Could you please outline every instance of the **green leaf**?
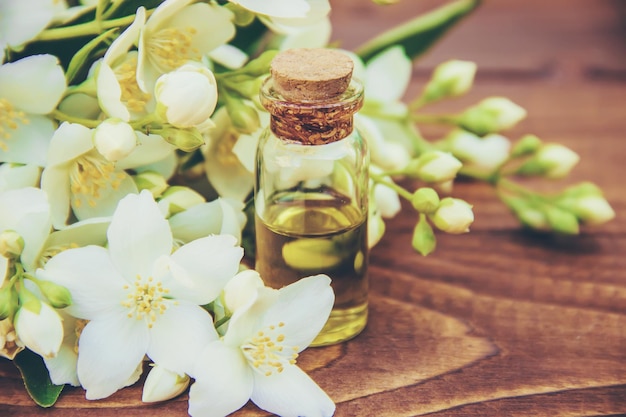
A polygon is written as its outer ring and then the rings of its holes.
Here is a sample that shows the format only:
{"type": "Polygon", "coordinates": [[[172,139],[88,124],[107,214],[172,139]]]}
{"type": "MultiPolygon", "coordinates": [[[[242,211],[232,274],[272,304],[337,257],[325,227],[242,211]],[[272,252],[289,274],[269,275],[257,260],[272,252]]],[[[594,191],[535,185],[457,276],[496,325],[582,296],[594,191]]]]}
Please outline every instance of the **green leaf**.
{"type": "Polygon", "coordinates": [[[457,0],[415,18],[401,25],[395,27],[379,35],[357,48],[355,52],[366,62],[377,54],[394,45],[400,45],[404,47],[406,53],[413,59],[421,55],[460,20],[471,12],[480,4],[481,0],[457,0]]]}
{"type": "Polygon", "coordinates": [[[96,54],[95,50],[103,43],[109,41],[109,38],[113,38],[118,30],[116,27],[103,33],[90,41],[83,47],[75,53],[68,66],[66,73],[66,77],[68,84],[70,84],[83,68],[85,63],[89,63],[91,58],[96,54]]]}
{"type": "Polygon", "coordinates": [[[64,387],[63,385],[56,385],[51,382],[47,368],[42,358],[38,355],[29,350],[24,350],[17,355],[14,361],[22,376],[27,391],[36,404],[42,407],[50,407],[54,405],[64,387]]]}

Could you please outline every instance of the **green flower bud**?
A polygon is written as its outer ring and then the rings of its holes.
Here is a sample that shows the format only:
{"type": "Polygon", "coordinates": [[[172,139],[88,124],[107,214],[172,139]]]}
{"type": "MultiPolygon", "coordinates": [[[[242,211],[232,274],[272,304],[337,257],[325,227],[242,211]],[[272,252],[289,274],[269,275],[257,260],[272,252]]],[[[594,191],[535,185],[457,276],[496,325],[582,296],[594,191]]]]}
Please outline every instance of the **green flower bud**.
{"type": "Polygon", "coordinates": [[[546,216],[542,211],[537,209],[528,203],[526,199],[517,197],[512,197],[508,196],[503,198],[503,200],[508,207],[513,211],[523,225],[535,230],[544,231],[549,231],[551,228],[546,216]]]}
{"type": "Polygon", "coordinates": [[[554,179],[562,178],[568,175],[572,168],[577,164],[580,159],[579,155],[565,146],[554,143],[543,145],[536,153],[532,159],[528,161],[517,170],[517,174],[524,175],[541,175],[547,178],[554,179]]]}
{"type": "Polygon", "coordinates": [[[428,151],[416,158],[410,161],[405,170],[408,175],[414,178],[418,178],[426,182],[435,183],[448,181],[456,177],[457,173],[462,168],[462,163],[450,153],[439,151],[428,151]]]}
{"type": "Polygon", "coordinates": [[[433,102],[443,98],[460,96],[466,93],[472,86],[477,67],[474,62],[457,60],[451,60],[441,64],[435,68],[431,79],[425,88],[422,97],[422,101],[426,103],[433,102]]]}
{"type": "Polygon", "coordinates": [[[414,249],[424,256],[426,256],[432,252],[433,252],[436,247],[436,238],[432,229],[425,216],[420,216],[420,219],[416,225],[414,231],[412,241],[412,245],[414,249]]]}
{"type": "Polygon", "coordinates": [[[164,201],[168,203],[169,211],[170,215],[174,215],[198,204],[204,203],[206,201],[203,196],[191,188],[184,186],[173,186],[168,188],[162,196],[159,202],[164,201]]]}
{"type": "Polygon", "coordinates": [[[10,230],[4,230],[0,235],[0,254],[6,258],[11,259],[15,259],[19,258],[24,248],[25,243],[22,237],[16,231],[10,230]]]}
{"type": "Polygon", "coordinates": [[[464,128],[481,136],[490,133],[497,132],[511,128],[526,117],[526,110],[508,99],[503,97],[489,97],[475,105],[466,109],[460,116],[458,120],[459,124],[464,128]]]}
{"type": "Polygon", "coordinates": [[[565,189],[561,194],[561,198],[578,198],[586,196],[602,196],[603,194],[602,190],[596,185],[590,182],[584,182],[577,184],[573,185],[565,189]]]}
{"type": "Polygon", "coordinates": [[[49,281],[42,281],[38,280],[36,283],[42,293],[48,300],[51,306],[57,308],[64,308],[72,304],[72,297],[70,291],[66,288],[62,286],[49,281]]]}
{"type": "Polygon", "coordinates": [[[260,128],[260,120],[258,112],[256,109],[240,100],[227,96],[226,101],[226,108],[232,124],[240,133],[249,134],[254,132],[260,128]]]}
{"type": "Polygon", "coordinates": [[[447,197],[442,200],[441,201],[439,206],[435,213],[429,216],[431,220],[437,228],[447,233],[454,234],[459,234],[469,232],[469,227],[474,220],[474,215],[472,210],[472,206],[463,200],[449,197],[447,197]]]}
{"type": "Polygon", "coordinates": [[[547,220],[552,229],[557,232],[567,234],[579,234],[579,225],[577,217],[571,212],[555,207],[550,207],[545,212],[547,220]]]}
{"type": "Polygon", "coordinates": [[[155,198],[160,196],[168,187],[167,180],[160,174],[156,172],[152,171],[145,171],[133,176],[133,179],[139,191],[146,189],[150,191],[155,198]]]}
{"type": "Polygon", "coordinates": [[[517,157],[527,155],[535,153],[542,145],[542,141],[538,137],[534,135],[529,134],[522,137],[513,147],[511,151],[511,157],[517,157]]]}
{"type": "Polygon", "coordinates": [[[424,187],[415,191],[411,199],[411,203],[416,210],[421,213],[428,214],[434,212],[438,207],[440,203],[440,199],[437,193],[433,188],[424,187]]]}
{"type": "Polygon", "coordinates": [[[597,225],[605,223],[611,220],[615,217],[615,212],[604,197],[593,195],[588,195],[575,200],[573,205],[571,207],[572,213],[583,222],[590,225],[597,225]]]}
{"type": "Polygon", "coordinates": [[[197,128],[180,129],[170,126],[166,126],[160,129],[154,129],[150,132],[162,136],[166,141],[182,151],[190,152],[205,144],[205,140],[197,128]]]}

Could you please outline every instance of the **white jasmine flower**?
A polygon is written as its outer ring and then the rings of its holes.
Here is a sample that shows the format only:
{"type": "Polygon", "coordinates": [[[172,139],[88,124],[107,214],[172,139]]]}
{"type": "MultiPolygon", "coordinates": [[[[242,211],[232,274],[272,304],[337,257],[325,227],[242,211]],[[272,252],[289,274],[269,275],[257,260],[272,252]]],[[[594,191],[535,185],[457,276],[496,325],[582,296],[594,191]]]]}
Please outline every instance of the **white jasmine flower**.
{"type": "Polygon", "coordinates": [[[260,130],[251,135],[240,134],[234,127],[225,107],[221,107],[213,116],[214,128],[207,132],[207,143],[203,148],[205,172],[210,183],[220,196],[243,201],[253,189],[254,181],[254,166],[256,147],[260,130]],[[238,146],[238,153],[235,153],[235,146],[238,146]]]}
{"type": "Polygon", "coordinates": [[[31,163],[41,166],[45,165],[47,148],[55,128],[52,120],[44,116],[53,111],[59,102],[66,88],[65,76],[57,58],[51,55],[32,55],[14,62],[0,65],[0,162],[31,163]]]}
{"type": "Polygon", "coordinates": [[[463,162],[465,168],[470,169],[474,172],[488,174],[493,172],[508,159],[511,151],[511,144],[509,139],[503,136],[496,134],[490,134],[481,138],[469,132],[461,130],[455,130],[446,137],[447,149],[463,162]]]}
{"type": "Polygon", "coordinates": [[[137,137],[134,130],[128,123],[124,122],[119,119],[110,118],[103,121],[94,129],[93,138],[95,146],[99,153],[109,161],[114,162],[126,157],[134,150],[137,144],[137,137]]]}
{"type": "Polygon", "coordinates": [[[27,306],[23,306],[17,310],[14,321],[16,333],[24,346],[41,356],[45,358],[55,357],[59,351],[63,338],[63,330],[62,319],[55,309],[46,303],[40,301],[36,304],[40,305],[39,311],[34,311],[27,306]]]}
{"type": "Polygon", "coordinates": [[[179,395],[187,389],[191,378],[184,374],[179,374],[168,370],[162,366],[157,365],[153,365],[148,374],[144,383],[142,394],[142,402],[158,402],[171,399],[179,395]]]}
{"type": "Polygon", "coordinates": [[[49,25],[55,15],[57,0],[22,0],[18,1],[8,0],[0,0],[0,49],[4,49],[5,45],[15,49],[25,44],[33,39],[49,25]]]}
{"type": "Polygon", "coordinates": [[[234,276],[243,253],[232,236],[211,236],[191,242],[172,253],[174,243],[169,225],[149,192],[144,191],[137,195],[130,194],[119,202],[108,230],[108,248],[91,246],[63,251],[48,261],[44,268],[37,271],[37,276],[64,286],[72,292],[75,302],[66,310],[75,317],[89,320],[79,338],[78,376],[89,400],[107,397],[125,385],[146,354],[156,363],[176,373],[187,373],[199,349],[217,338],[211,317],[201,306],[216,298],[227,281],[234,276]]]}
{"type": "Polygon", "coordinates": [[[295,365],[298,353],[308,346],[325,324],[333,304],[334,297],[328,276],[319,275],[302,279],[279,290],[259,288],[256,296],[248,300],[248,304],[236,310],[230,321],[228,330],[222,339],[210,343],[200,355],[191,374],[195,381],[190,390],[189,413],[193,416],[224,416],[240,408],[250,399],[259,407],[271,413],[286,416],[332,416],[335,407],[332,401],[308,375],[295,365]]]}
{"type": "Polygon", "coordinates": [[[42,174],[41,188],[49,195],[52,213],[53,225],[58,229],[65,227],[71,209],[79,220],[93,217],[108,216],[112,214],[119,200],[129,193],[136,193],[137,189],[132,179],[127,173],[116,168],[115,164],[106,160],[94,147],[92,130],[81,125],[64,122],[57,130],[51,140],[47,165],[42,174]]]}
{"type": "Polygon", "coordinates": [[[247,307],[257,296],[257,292],[259,289],[264,287],[264,282],[257,271],[251,269],[240,272],[227,283],[223,291],[225,307],[231,312],[237,311],[243,307],[247,307]]]}
{"type": "Polygon", "coordinates": [[[136,120],[144,116],[152,110],[153,104],[151,91],[142,91],[139,86],[137,78],[138,74],[138,51],[129,51],[131,47],[139,41],[139,37],[146,20],[144,7],[139,7],[136,12],[134,21],[121,35],[117,37],[108,49],[98,66],[95,73],[98,101],[103,111],[110,117],[118,118],[124,121],[136,120]]]}
{"type": "Polygon", "coordinates": [[[272,0],[260,2],[253,0],[229,0],[230,2],[238,5],[254,13],[272,30],[278,33],[287,33],[297,31],[301,28],[313,25],[327,17],[330,11],[330,4],[328,0],[272,0]]]}
{"type": "Polygon", "coordinates": [[[437,228],[447,233],[454,234],[459,234],[469,232],[469,227],[474,220],[472,206],[463,200],[449,197],[447,197],[441,200],[440,204],[435,213],[429,216],[437,228]]]}
{"type": "Polygon", "coordinates": [[[137,80],[140,87],[144,92],[151,93],[154,85],[158,77],[175,69],[190,61],[200,61],[204,55],[232,39],[235,34],[235,27],[232,21],[233,15],[227,8],[214,4],[199,3],[191,4],[191,0],[166,0],[158,6],[146,22],[141,31],[139,42],[139,57],[137,71],[137,80]]]}
{"type": "Polygon", "coordinates": [[[210,118],[214,111],[217,104],[217,83],[213,72],[207,68],[197,64],[186,64],[173,71],[162,75],[156,80],[155,93],[158,113],[164,121],[178,128],[186,128],[195,127],[202,131],[214,126],[210,118]]]}
{"type": "Polygon", "coordinates": [[[426,103],[431,102],[448,97],[456,97],[464,94],[471,88],[477,68],[476,63],[468,61],[454,60],[449,60],[437,66],[433,72],[432,78],[425,87],[421,100],[426,103]]]}
{"type": "Polygon", "coordinates": [[[77,352],[78,336],[85,324],[85,321],[76,319],[61,310],[60,315],[62,319],[63,331],[63,338],[60,347],[56,356],[50,358],[44,357],[44,361],[49,372],[52,383],[59,385],[68,384],[74,386],[80,386],[77,373],[77,361],[78,357],[77,352]]]}

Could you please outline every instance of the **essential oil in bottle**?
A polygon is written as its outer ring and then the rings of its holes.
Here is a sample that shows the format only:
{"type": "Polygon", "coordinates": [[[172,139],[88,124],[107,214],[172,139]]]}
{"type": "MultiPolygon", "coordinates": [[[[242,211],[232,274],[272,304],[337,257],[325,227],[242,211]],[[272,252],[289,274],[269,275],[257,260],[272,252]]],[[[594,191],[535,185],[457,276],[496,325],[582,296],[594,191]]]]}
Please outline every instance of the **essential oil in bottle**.
{"type": "Polygon", "coordinates": [[[256,269],[269,287],[280,288],[307,276],[324,273],[330,277],[335,295],[335,303],[328,322],[312,345],[328,345],[350,339],[362,331],[367,321],[368,267],[367,222],[368,153],[365,143],[353,126],[353,115],[362,106],[363,86],[352,78],[353,61],[341,52],[324,49],[292,49],[278,54],[271,64],[271,75],[261,88],[261,102],[271,114],[270,128],[262,135],[257,152],[257,170],[255,187],[256,269]]]}

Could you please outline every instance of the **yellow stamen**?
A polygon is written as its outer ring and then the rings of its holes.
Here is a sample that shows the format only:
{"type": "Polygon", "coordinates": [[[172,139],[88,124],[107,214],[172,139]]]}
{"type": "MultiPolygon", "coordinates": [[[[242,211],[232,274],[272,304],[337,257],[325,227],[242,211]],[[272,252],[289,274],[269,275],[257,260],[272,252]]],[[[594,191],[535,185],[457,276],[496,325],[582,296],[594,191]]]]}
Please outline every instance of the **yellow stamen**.
{"type": "Polygon", "coordinates": [[[196,61],[200,61],[201,57],[198,50],[192,46],[193,37],[197,34],[197,30],[193,27],[189,27],[185,29],[174,27],[170,27],[158,31],[148,40],[147,47],[148,55],[152,63],[162,72],[169,72],[179,67],[189,60],[196,61]]]}
{"type": "Polygon", "coordinates": [[[241,348],[248,361],[255,370],[266,376],[270,376],[283,371],[286,365],[295,364],[298,356],[298,347],[285,346],[282,344],[285,340],[285,334],[279,333],[278,328],[285,327],[282,322],[277,325],[271,325],[267,327],[248,340],[243,344],[241,348]],[[283,349],[287,347],[292,349],[283,349]]]}
{"type": "Polygon", "coordinates": [[[161,282],[154,283],[153,278],[144,279],[138,275],[135,280],[134,285],[131,289],[126,284],[123,289],[128,289],[127,300],[122,301],[122,306],[127,307],[130,312],[126,315],[130,318],[134,318],[138,320],[145,320],[149,328],[152,328],[159,315],[164,314],[168,307],[165,295],[169,290],[163,287],[161,282]]]}
{"type": "Polygon", "coordinates": [[[12,104],[6,98],[0,98],[0,150],[7,151],[9,147],[7,143],[7,140],[11,139],[12,131],[16,131],[20,124],[28,124],[29,120],[26,118],[26,114],[23,112],[14,108],[12,104]]]}

